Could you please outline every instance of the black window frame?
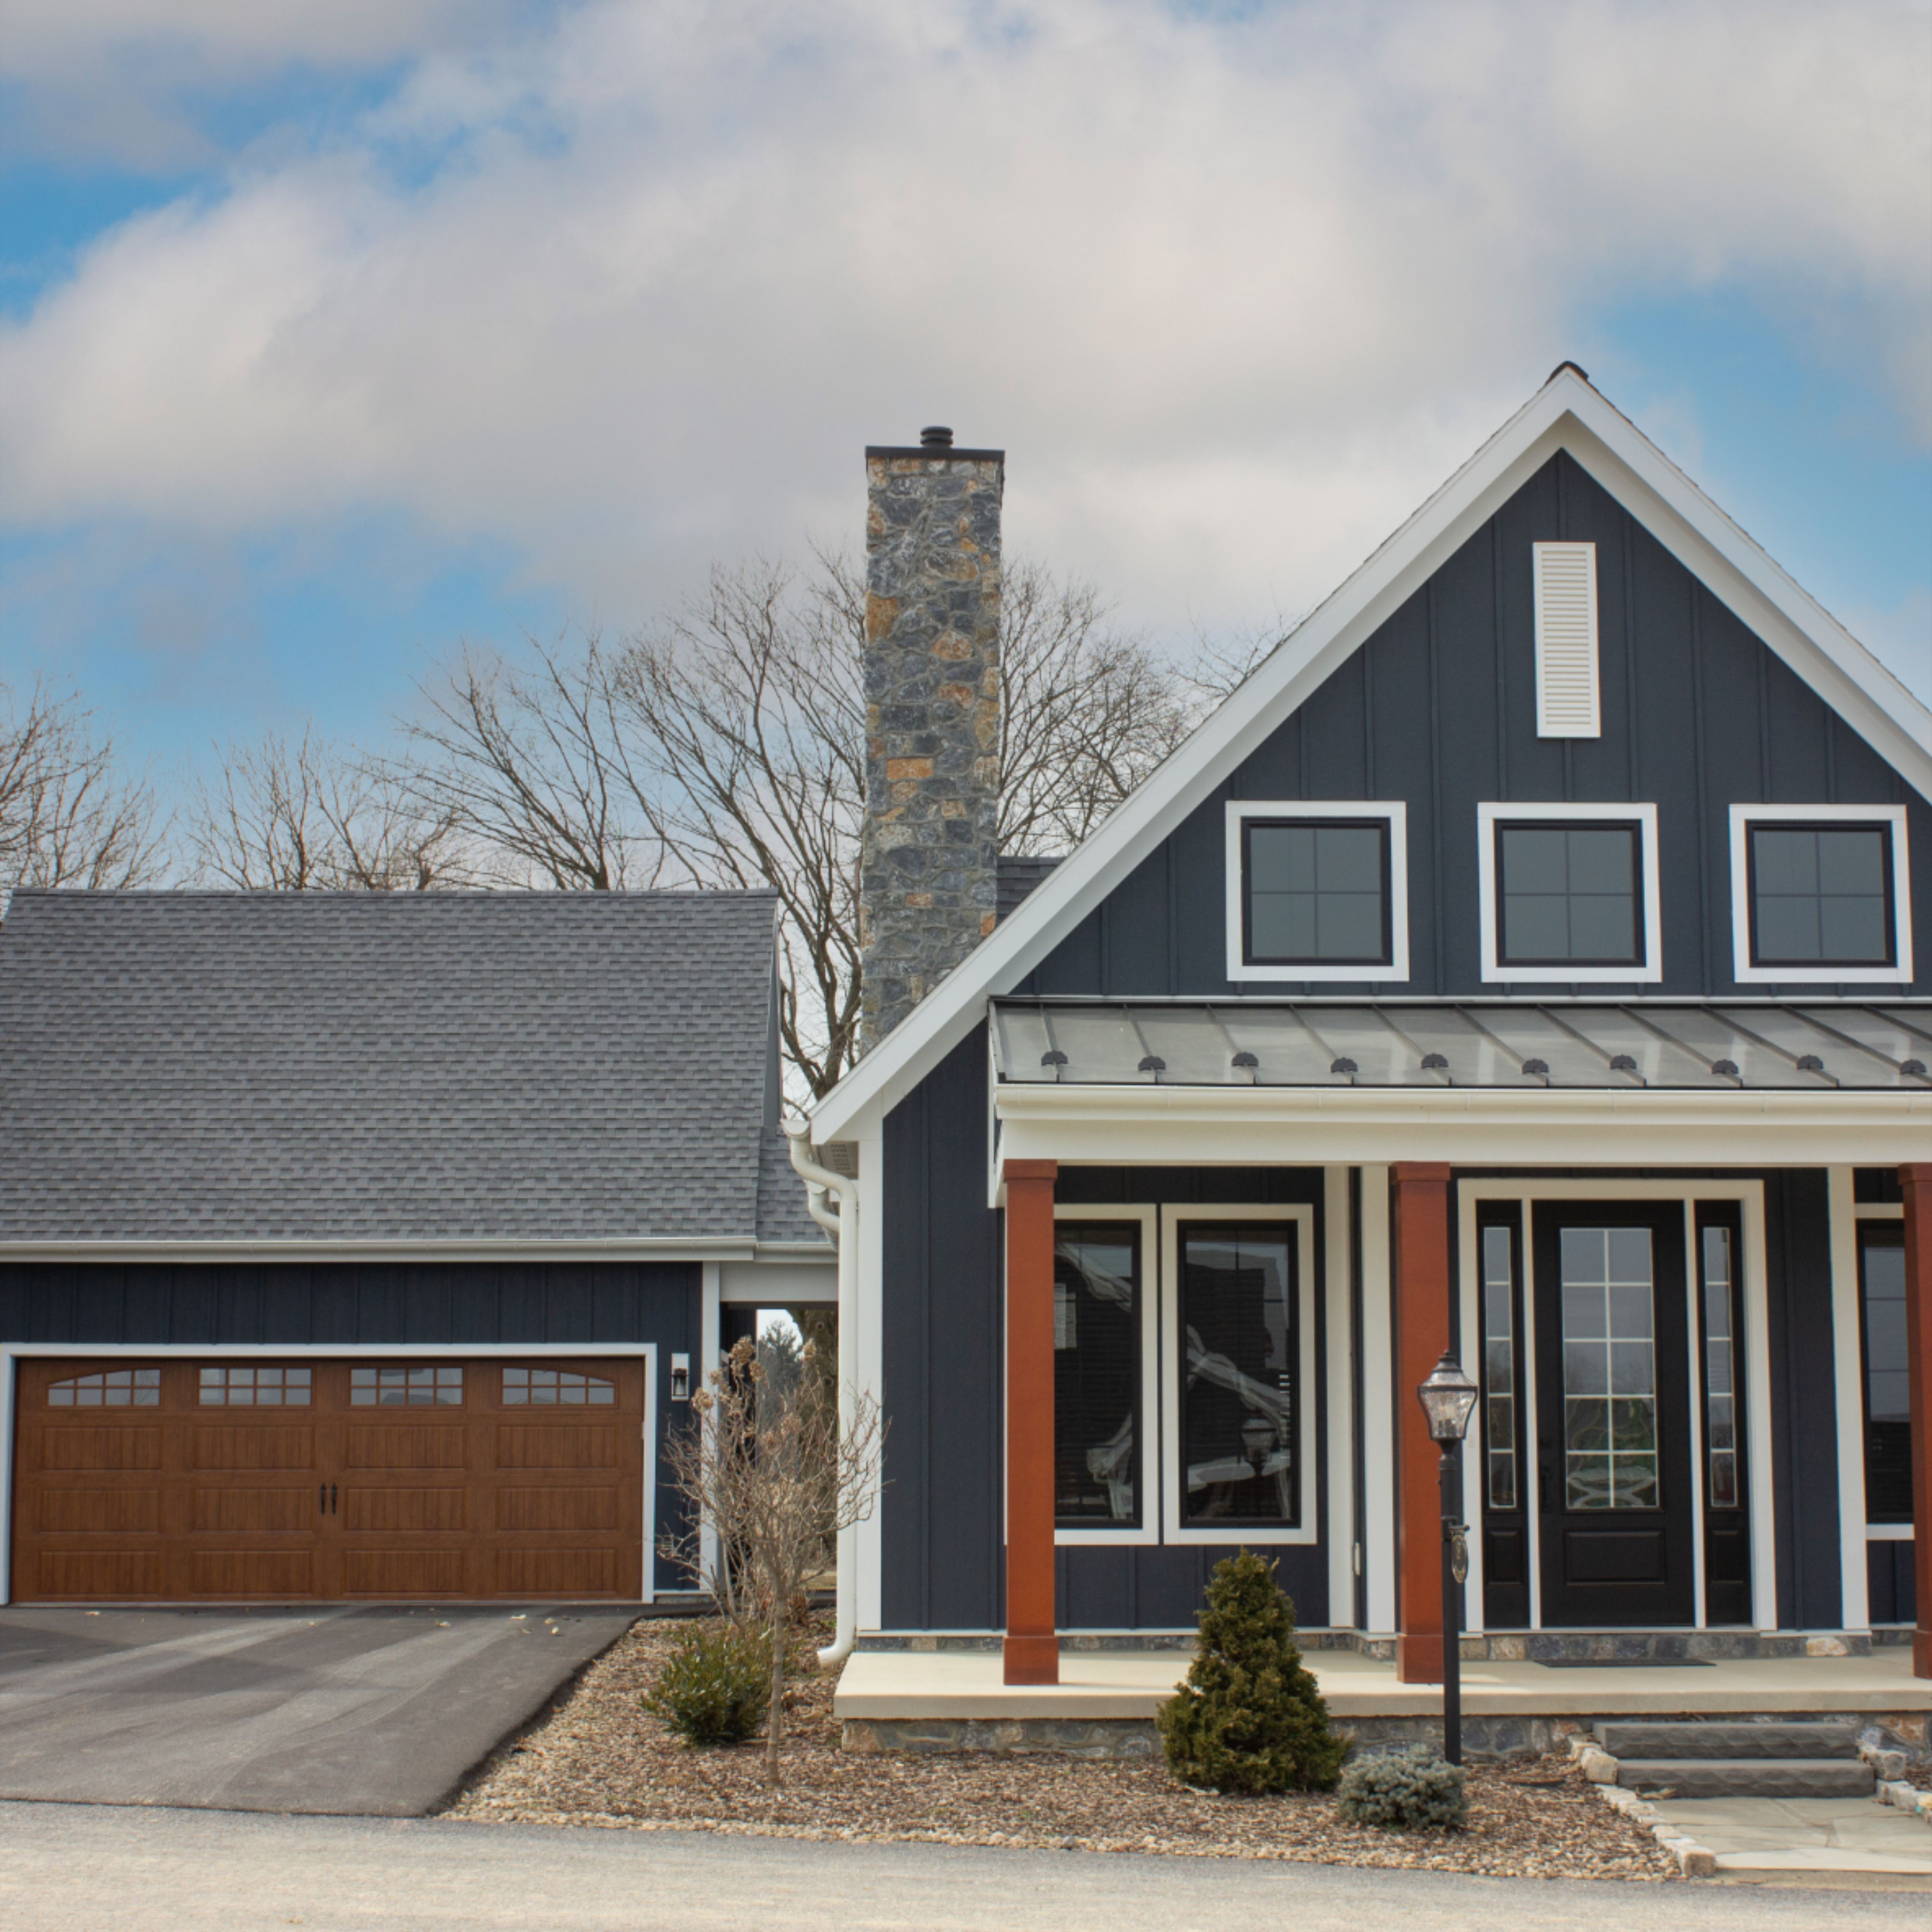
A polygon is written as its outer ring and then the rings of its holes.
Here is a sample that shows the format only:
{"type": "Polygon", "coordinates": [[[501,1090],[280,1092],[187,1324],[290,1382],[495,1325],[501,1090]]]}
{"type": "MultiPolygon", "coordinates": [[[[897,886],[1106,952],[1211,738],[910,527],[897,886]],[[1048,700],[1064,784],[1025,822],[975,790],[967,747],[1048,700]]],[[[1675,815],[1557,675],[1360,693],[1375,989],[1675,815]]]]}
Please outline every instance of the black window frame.
{"type": "Polygon", "coordinates": [[[1294,1217],[1217,1220],[1210,1210],[1175,1223],[1174,1331],[1178,1339],[1174,1385],[1178,1455],[1174,1470],[1176,1528],[1192,1539],[1204,1531],[1290,1532],[1302,1529],[1309,1502],[1302,1456],[1305,1402],[1312,1396],[1304,1386],[1301,1360],[1305,1318],[1300,1230],[1294,1217]],[[1192,1513],[1188,1486],[1187,1256],[1190,1238],[1201,1234],[1278,1238],[1283,1242],[1286,1261],[1285,1352],[1286,1360],[1291,1511],[1286,1516],[1197,1516],[1192,1513]]]}
{"type": "Polygon", "coordinates": [[[1149,1521],[1145,1402],[1145,1323],[1148,1293],[1146,1228],[1138,1217],[1082,1216],[1055,1220],[1054,1231],[1056,1288],[1059,1277],[1059,1244],[1064,1238],[1082,1238],[1100,1233],[1124,1236],[1132,1252],[1135,1302],[1132,1314],[1132,1414],[1133,1426],[1133,1510],[1130,1516],[1062,1516],[1058,1511],[1060,1404],[1055,1401],[1055,1531],[1084,1532],[1096,1538],[1125,1535],[1143,1530],[1149,1521]]]}
{"type": "Polygon", "coordinates": [[[1340,812],[1319,815],[1263,814],[1243,816],[1240,821],[1240,879],[1241,957],[1244,967],[1273,968],[1389,968],[1394,967],[1394,824],[1388,814],[1352,814],[1340,812]],[[1256,830],[1372,830],[1379,835],[1381,854],[1381,949],[1376,956],[1260,956],[1255,950],[1252,936],[1253,872],[1251,860],[1252,832],[1256,830]]]}
{"type": "Polygon", "coordinates": [[[1651,854],[1646,845],[1646,820],[1642,815],[1625,818],[1611,812],[1600,818],[1546,817],[1532,812],[1520,816],[1498,814],[1490,820],[1492,876],[1494,879],[1492,940],[1496,968],[1515,972],[1547,970],[1552,980],[1562,980],[1568,968],[1594,971],[1626,968],[1634,976],[1648,970],[1652,938],[1646,914],[1651,854]],[[1506,831],[1526,830],[1573,832],[1582,830],[1624,830],[1633,839],[1632,927],[1635,946],[1629,957],[1534,957],[1513,955],[1508,951],[1506,831]]]}
{"type": "Polygon", "coordinates": [[[1830,972],[1844,980],[1856,980],[1863,974],[1896,971],[1899,958],[1895,822],[1887,817],[1870,819],[1754,818],[1744,814],[1744,886],[1748,968],[1752,970],[1773,972],[1782,970],[1810,974],[1830,972]],[[1882,960],[1798,959],[1767,957],[1761,950],[1759,938],[1756,836],[1760,830],[1784,832],[1878,832],[1882,837],[1886,956],[1882,960]]]}
{"type": "Polygon", "coordinates": [[[1910,1486],[1911,1464],[1910,1421],[1907,1423],[1906,1486],[1903,1503],[1891,1511],[1874,1510],[1872,1492],[1874,1463],[1873,1420],[1870,1412],[1870,1369],[1868,1310],[1866,1255],[1873,1246],[1881,1246],[1904,1251],[1904,1230],[1903,1217],[1870,1217],[1857,1223],[1857,1277],[1859,1341],[1860,1418],[1864,1476],[1864,1520],[1868,1525],[1910,1525],[1913,1520],[1910,1486]]]}

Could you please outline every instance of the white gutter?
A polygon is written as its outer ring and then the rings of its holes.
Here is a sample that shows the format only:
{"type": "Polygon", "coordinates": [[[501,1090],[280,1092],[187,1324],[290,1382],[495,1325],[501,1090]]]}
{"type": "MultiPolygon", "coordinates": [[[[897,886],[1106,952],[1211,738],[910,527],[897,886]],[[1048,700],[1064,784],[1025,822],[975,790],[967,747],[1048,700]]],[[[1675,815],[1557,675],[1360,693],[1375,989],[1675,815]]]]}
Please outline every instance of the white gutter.
{"type": "MultiPolygon", "coordinates": [[[[812,1219],[832,1237],[838,1248],[838,1348],[841,1365],[838,1385],[839,1423],[842,1435],[854,1424],[856,1403],[856,1379],[844,1372],[844,1365],[856,1360],[858,1327],[858,1191],[854,1181],[815,1162],[811,1157],[809,1126],[786,1129],[792,1167],[807,1186],[807,1204],[812,1219]],[[837,1198],[838,1210],[835,1215],[824,1204],[827,1194],[837,1198]]],[[[858,1529],[856,1522],[838,1532],[836,1628],[833,1643],[816,1653],[822,1668],[838,1667],[850,1656],[856,1642],[858,1529]]]]}

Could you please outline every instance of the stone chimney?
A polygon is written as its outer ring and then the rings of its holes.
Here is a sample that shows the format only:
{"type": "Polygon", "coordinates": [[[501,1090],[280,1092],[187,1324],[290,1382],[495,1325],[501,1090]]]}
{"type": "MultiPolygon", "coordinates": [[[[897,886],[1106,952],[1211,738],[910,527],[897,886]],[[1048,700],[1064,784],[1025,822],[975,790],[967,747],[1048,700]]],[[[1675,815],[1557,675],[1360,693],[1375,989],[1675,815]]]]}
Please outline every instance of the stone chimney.
{"type": "Polygon", "coordinates": [[[954,448],[950,429],[927,428],[918,447],[868,447],[867,614],[863,666],[867,716],[866,807],[861,849],[862,1049],[881,1040],[995,925],[1003,451],[954,448]]]}

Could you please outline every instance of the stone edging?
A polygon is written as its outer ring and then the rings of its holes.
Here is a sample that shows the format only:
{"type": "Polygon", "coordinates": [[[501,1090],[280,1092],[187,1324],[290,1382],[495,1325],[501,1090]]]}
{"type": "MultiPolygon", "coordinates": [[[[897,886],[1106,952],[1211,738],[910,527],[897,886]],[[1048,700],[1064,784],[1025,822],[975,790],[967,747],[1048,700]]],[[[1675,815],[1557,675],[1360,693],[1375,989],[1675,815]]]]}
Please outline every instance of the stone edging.
{"type": "Polygon", "coordinates": [[[1617,1784],[1618,1762],[1600,1749],[1592,1736],[1580,1733],[1570,1737],[1570,1752],[1601,1800],[1646,1828],[1676,1860],[1683,1876],[1691,1878],[1714,1876],[1716,1871],[1716,1856],[1712,1850],[1661,1821],[1654,1806],[1636,1794],[1617,1784]]]}
{"type": "Polygon", "coordinates": [[[1876,1802],[1891,1805],[1910,1815],[1915,1815],[1929,1826],[1932,1826],[1932,1791],[1918,1790],[1908,1781],[1900,1780],[1881,1780],[1876,1784],[1874,1795],[1876,1802]]]}

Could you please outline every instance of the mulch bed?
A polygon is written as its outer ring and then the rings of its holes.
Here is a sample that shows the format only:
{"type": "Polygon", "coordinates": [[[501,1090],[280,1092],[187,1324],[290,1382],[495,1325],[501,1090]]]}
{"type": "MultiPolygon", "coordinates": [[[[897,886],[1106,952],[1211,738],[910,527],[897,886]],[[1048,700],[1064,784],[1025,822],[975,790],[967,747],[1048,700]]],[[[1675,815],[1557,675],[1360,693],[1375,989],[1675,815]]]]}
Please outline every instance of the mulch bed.
{"type": "Polygon", "coordinates": [[[1108,1762],[1037,1755],[846,1754],[831,1708],[834,1675],[809,1677],[788,1692],[780,1787],[768,1785],[763,1743],[728,1749],[690,1750],[638,1706],[680,1624],[644,1622],[587,1669],[549,1714],[502,1747],[470,1778],[443,1815],[474,1820],[638,1828],[702,1829],[761,1835],[1251,1858],[1450,1870],[1508,1876],[1674,1880],[1676,1865],[1648,1832],[1601,1802],[1564,1756],[1470,1770],[1470,1824],[1465,1832],[1389,1832],[1343,1821],[1326,1794],[1224,1798],[1178,1785],[1160,1761],[1108,1762]]]}

